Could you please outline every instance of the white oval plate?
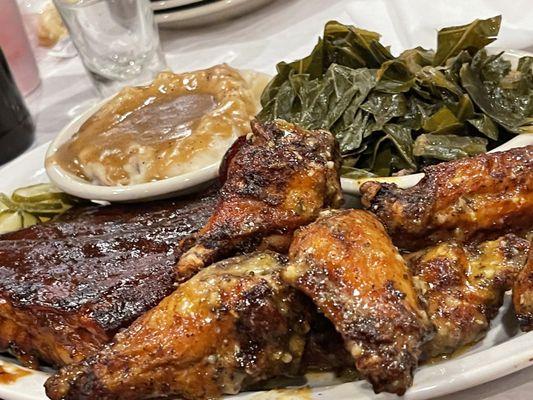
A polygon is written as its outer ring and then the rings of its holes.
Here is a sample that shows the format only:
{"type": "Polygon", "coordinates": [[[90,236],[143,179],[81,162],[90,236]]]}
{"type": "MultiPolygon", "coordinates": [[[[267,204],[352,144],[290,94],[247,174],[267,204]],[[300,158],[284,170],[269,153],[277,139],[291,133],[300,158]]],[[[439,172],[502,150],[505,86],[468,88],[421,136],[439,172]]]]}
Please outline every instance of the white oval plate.
{"type": "MultiPolygon", "coordinates": [[[[456,358],[435,364],[422,366],[416,371],[413,386],[406,392],[404,400],[424,400],[451,393],[487,382],[519,370],[533,364],[533,332],[525,334],[518,332],[511,305],[508,297],[485,339],[475,345],[467,352],[456,358]]],[[[298,392],[259,392],[250,392],[231,397],[240,400],[260,400],[289,398],[306,400],[310,397],[317,400],[388,399],[398,399],[395,395],[382,394],[376,396],[368,383],[361,381],[341,384],[328,374],[313,375],[308,383],[312,388],[310,392],[300,396],[298,392]]],[[[43,164],[48,143],[23,155],[0,169],[0,191],[9,193],[17,187],[48,181],[43,164]]],[[[30,374],[11,384],[0,384],[0,398],[6,400],[46,400],[43,384],[49,373],[29,370],[30,374]]],[[[1,362],[16,367],[15,360],[5,357],[0,357],[1,362]]]]}
{"type": "Polygon", "coordinates": [[[210,3],[204,5],[200,4],[194,7],[180,10],[180,9],[164,11],[164,10],[155,14],[155,19],[159,26],[163,28],[177,29],[190,28],[219,22],[223,20],[240,16],[273,1],[274,0],[221,0],[210,3]]]}

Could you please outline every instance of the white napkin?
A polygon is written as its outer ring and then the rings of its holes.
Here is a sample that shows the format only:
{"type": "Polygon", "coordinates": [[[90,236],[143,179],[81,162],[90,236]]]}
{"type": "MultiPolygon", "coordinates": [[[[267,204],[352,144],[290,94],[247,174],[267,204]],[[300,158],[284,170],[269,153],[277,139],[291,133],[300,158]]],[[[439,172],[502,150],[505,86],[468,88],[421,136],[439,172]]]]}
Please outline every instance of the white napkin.
{"type": "Polygon", "coordinates": [[[346,6],[347,11],[356,26],[382,33],[382,44],[391,45],[393,52],[397,54],[405,49],[415,47],[419,45],[426,48],[435,48],[438,29],[448,26],[463,25],[477,18],[482,19],[502,14],[502,25],[497,40],[493,45],[500,48],[528,50],[533,52],[533,0],[375,0],[351,0],[346,6]]]}

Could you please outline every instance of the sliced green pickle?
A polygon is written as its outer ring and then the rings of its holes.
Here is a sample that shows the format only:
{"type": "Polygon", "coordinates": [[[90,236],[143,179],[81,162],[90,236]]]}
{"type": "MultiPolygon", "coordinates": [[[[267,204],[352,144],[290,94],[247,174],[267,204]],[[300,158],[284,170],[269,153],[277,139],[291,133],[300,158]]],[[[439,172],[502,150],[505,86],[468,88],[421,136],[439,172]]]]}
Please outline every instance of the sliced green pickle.
{"type": "Polygon", "coordinates": [[[0,193],[0,212],[9,210],[13,210],[16,209],[16,208],[13,203],[8,196],[3,193],[0,193]]]}
{"type": "Polygon", "coordinates": [[[0,212],[0,234],[11,232],[21,229],[23,226],[23,221],[21,215],[16,211],[9,210],[0,212]]]}
{"type": "Polygon", "coordinates": [[[37,217],[30,213],[25,211],[19,211],[19,214],[22,220],[22,228],[25,228],[38,224],[40,221],[37,217]]]}
{"type": "Polygon", "coordinates": [[[68,204],[63,204],[62,208],[58,209],[50,209],[44,208],[38,209],[34,208],[30,209],[25,210],[36,216],[41,217],[53,217],[57,215],[59,215],[65,212],[73,206],[68,204]]]}
{"type": "Polygon", "coordinates": [[[13,201],[21,203],[31,203],[51,200],[55,200],[60,201],[66,198],[65,193],[60,191],[57,187],[49,183],[43,183],[29,186],[17,189],[13,192],[12,197],[13,201]]]}
{"type": "Polygon", "coordinates": [[[48,221],[70,209],[74,205],[81,204],[87,201],[74,197],[62,192],[52,184],[48,183],[44,184],[38,184],[17,189],[13,193],[11,197],[0,192],[0,233],[9,232],[31,226],[39,223],[48,221]]]}
{"type": "Polygon", "coordinates": [[[45,201],[36,202],[32,203],[31,202],[23,203],[18,203],[19,208],[31,212],[35,212],[43,210],[45,211],[49,210],[51,212],[55,211],[56,213],[60,212],[65,207],[66,203],[56,200],[47,200],[45,201]]]}

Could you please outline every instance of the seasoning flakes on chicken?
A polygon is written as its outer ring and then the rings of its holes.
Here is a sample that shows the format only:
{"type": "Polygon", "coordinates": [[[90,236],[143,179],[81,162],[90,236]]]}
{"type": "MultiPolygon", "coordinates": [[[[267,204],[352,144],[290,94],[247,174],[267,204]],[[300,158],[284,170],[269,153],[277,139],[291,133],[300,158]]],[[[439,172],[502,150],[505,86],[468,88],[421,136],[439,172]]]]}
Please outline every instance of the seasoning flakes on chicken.
{"type": "Polygon", "coordinates": [[[186,399],[217,398],[224,394],[233,394],[252,384],[275,376],[290,375],[298,371],[305,344],[305,336],[309,328],[307,303],[301,294],[282,282],[280,272],[284,267],[285,257],[271,252],[263,252],[227,259],[205,269],[185,283],[158,305],[116,336],[114,342],[95,355],[82,362],[65,367],[46,382],[47,395],[52,399],[120,400],[175,396],[186,399]]]}
{"type": "Polygon", "coordinates": [[[521,328],[524,331],[529,331],[533,330],[533,242],[530,242],[529,256],[525,266],[519,274],[513,287],[513,301],[515,312],[521,328]]]}
{"type": "Polygon", "coordinates": [[[390,240],[378,219],[368,212],[359,210],[325,211],[318,220],[296,232],[289,254],[290,263],[282,278],[309,296],[342,335],[346,346],[355,360],[355,365],[359,373],[371,382],[376,392],[386,391],[402,395],[411,384],[413,372],[417,365],[422,345],[431,335],[432,328],[425,312],[421,307],[406,264],[390,240]]]}
{"type": "Polygon", "coordinates": [[[186,247],[191,247],[182,257],[177,265],[179,277],[189,277],[208,264],[233,253],[240,247],[265,248],[286,252],[294,229],[313,221],[324,208],[330,207],[337,208],[343,203],[338,171],[340,166],[338,146],[332,134],[324,130],[309,131],[281,120],[264,124],[252,122],[252,133],[249,137],[240,139],[230,151],[226,170],[221,172],[225,181],[221,191],[217,208],[202,230],[197,234],[195,240],[182,243],[186,247]]]}
{"type": "Polygon", "coordinates": [[[407,250],[418,250],[426,245],[453,238],[461,240],[466,240],[478,234],[497,231],[523,228],[527,229],[533,225],[533,145],[502,152],[482,155],[427,167],[424,171],[426,176],[414,187],[407,189],[400,189],[394,184],[368,182],[362,185],[361,189],[363,205],[376,214],[384,224],[396,245],[407,250]]]}
{"type": "Polygon", "coordinates": [[[414,276],[414,282],[426,304],[427,313],[436,329],[436,336],[424,346],[424,354],[429,357],[452,353],[462,347],[473,343],[481,339],[489,329],[491,319],[495,317],[503,301],[505,291],[510,289],[517,275],[524,265],[529,245],[528,241],[512,234],[508,234],[497,239],[473,245],[466,245],[453,241],[444,242],[409,255],[405,257],[414,276]]]}

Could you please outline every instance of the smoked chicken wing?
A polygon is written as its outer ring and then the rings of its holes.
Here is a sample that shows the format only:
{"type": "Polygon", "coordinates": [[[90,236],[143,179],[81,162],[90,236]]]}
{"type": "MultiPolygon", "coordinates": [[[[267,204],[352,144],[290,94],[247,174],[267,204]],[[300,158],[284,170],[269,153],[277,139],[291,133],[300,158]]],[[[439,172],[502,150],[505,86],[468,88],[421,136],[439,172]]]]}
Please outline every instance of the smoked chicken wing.
{"type": "Polygon", "coordinates": [[[530,244],[529,255],[525,266],[519,274],[513,287],[513,302],[515,310],[520,326],[523,331],[529,331],[533,330],[533,246],[531,241],[530,244]]]}
{"type": "Polygon", "coordinates": [[[451,353],[463,346],[474,343],[483,337],[489,328],[491,319],[494,318],[503,301],[505,291],[510,289],[518,273],[524,266],[529,242],[512,234],[508,234],[495,240],[487,241],[480,244],[464,245],[454,241],[445,242],[406,256],[409,265],[414,277],[415,284],[426,303],[427,312],[436,330],[436,335],[424,347],[424,354],[429,357],[451,353]]]}
{"type": "Polygon", "coordinates": [[[502,152],[483,155],[435,165],[425,168],[425,177],[414,187],[407,189],[400,189],[394,184],[368,182],[362,185],[361,189],[363,205],[376,214],[385,225],[395,244],[403,249],[416,250],[428,244],[452,238],[464,240],[479,234],[501,230],[528,228],[533,224],[533,145],[502,152]]]}
{"type": "Polygon", "coordinates": [[[268,251],[224,260],[205,269],[185,283],[158,305],[116,336],[113,342],[98,353],[82,362],[64,367],[46,382],[47,395],[52,399],[91,399],[96,400],[143,399],[156,397],[175,396],[187,399],[217,398],[224,394],[236,393],[243,388],[259,381],[279,375],[289,375],[297,372],[305,344],[305,336],[308,330],[307,307],[300,294],[281,281],[280,274],[284,261],[284,257],[268,251]]]}
{"type": "Polygon", "coordinates": [[[421,307],[406,264],[390,240],[378,219],[368,212],[359,210],[326,211],[318,220],[296,232],[289,254],[290,264],[282,276],[290,284],[307,294],[341,334],[360,374],[371,382],[376,392],[387,391],[402,395],[412,382],[412,374],[417,365],[422,345],[431,334],[431,325],[425,313],[421,307]]]}
{"type": "Polygon", "coordinates": [[[238,142],[239,146],[231,150],[232,156],[228,162],[227,171],[223,171],[225,182],[221,189],[219,202],[212,216],[192,241],[183,242],[183,246],[190,249],[180,259],[177,268],[182,281],[210,263],[233,252],[240,246],[267,248],[286,251],[293,231],[298,227],[312,222],[321,210],[328,207],[339,207],[342,202],[342,198],[338,173],[340,164],[338,147],[332,134],[324,130],[310,131],[280,120],[264,124],[252,122],[252,134],[238,142]]]}

